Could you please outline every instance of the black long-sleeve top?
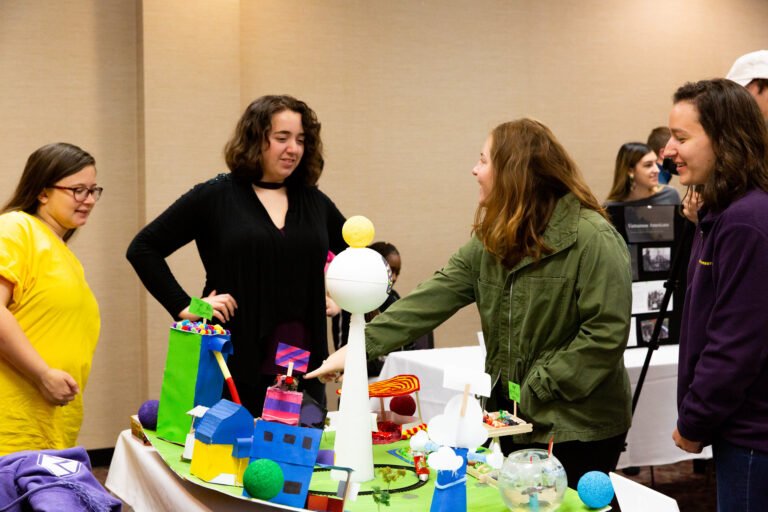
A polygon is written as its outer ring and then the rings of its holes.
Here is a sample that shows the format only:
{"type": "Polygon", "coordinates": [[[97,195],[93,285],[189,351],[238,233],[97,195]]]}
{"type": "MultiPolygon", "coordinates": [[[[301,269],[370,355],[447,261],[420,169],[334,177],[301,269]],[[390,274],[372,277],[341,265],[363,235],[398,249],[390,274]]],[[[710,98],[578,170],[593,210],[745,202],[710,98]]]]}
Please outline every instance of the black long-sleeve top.
{"type": "Polygon", "coordinates": [[[202,297],[213,291],[232,294],[239,307],[224,327],[231,331],[234,353],[227,362],[236,382],[255,383],[262,363],[269,355],[264,353],[265,340],[271,335],[277,324],[300,321],[309,331],[311,351],[310,368],[316,367],[328,356],[325,317],[325,291],[323,271],[329,249],[336,254],[346,247],[342,237],[343,216],[331,200],[316,187],[292,186],[288,188],[288,209],[283,230],[276,227],[248,181],[226,174],[221,174],[210,180],[195,186],[138,233],[128,248],[127,256],[146,288],[174,318],[189,304],[190,298],[172,274],[165,258],[191,241],[195,242],[206,273],[202,297]]]}

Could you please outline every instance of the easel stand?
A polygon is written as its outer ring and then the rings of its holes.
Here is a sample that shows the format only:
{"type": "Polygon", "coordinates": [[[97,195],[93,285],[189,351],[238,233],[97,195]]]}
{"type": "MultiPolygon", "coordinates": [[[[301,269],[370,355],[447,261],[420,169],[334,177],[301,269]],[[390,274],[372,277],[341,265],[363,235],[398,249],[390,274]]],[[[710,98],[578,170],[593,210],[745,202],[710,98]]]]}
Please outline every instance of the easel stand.
{"type": "Polygon", "coordinates": [[[672,262],[669,278],[664,283],[665,291],[650,339],[648,343],[648,350],[634,391],[632,405],[632,414],[634,414],[654,350],[659,348],[659,338],[666,313],[673,293],[678,287],[687,268],[687,261],[684,255],[689,255],[689,251],[685,250],[691,245],[696,228],[696,224],[686,220],[682,230],[682,234],[676,246],[675,256],[672,262]]]}

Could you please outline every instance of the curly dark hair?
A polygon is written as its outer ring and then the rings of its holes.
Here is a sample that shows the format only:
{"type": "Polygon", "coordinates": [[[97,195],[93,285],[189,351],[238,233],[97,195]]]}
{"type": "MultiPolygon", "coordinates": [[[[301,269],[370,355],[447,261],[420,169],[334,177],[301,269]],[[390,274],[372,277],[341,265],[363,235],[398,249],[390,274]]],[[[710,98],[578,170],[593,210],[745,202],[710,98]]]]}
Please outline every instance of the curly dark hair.
{"type": "Polygon", "coordinates": [[[700,192],[703,204],[717,211],[721,211],[752,188],[759,188],[768,192],[768,129],[757,104],[745,88],[728,79],[713,79],[686,83],[675,92],[672,102],[688,101],[695,107],[699,116],[699,121],[710,140],[715,157],[715,168],[700,192]]]}
{"type": "Polygon", "coordinates": [[[224,156],[227,165],[233,175],[255,181],[260,180],[263,174],[261,163],[262,146],[269,143],[269,135],[271,128],[272,116],[288,109],[301,115],[304,138],[304,152],[298,166],[286,181],[287,185],[298,184],[314,186],[318,181],[323,170],[322,142],[320,134],[321,126],[314,111],[304,102],[288,95],[267,95],[257,99],[248,106],[236,126],[234,134],[224,147],[224,156]]]}

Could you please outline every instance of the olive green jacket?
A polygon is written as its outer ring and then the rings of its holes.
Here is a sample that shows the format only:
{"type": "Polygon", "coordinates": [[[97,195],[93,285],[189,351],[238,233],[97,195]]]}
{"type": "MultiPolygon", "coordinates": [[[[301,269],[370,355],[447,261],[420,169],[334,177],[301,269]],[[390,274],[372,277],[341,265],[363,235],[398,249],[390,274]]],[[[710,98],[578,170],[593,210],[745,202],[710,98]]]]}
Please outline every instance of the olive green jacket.
{"type": "Polygon", "coordinates": [[[511,269],[506,268],[474,237],[453,255],[446,266],[366,326],[366,342],[369,358],[378,357],[430,331],[468,304],[476,302],[487,349],[486,371],[505,387],[509,380],[522,385],[518,414],[534,424],[534,432],[529,435],[516,437],[517,442],[547,442],[552,434],[557,442],[601,440],[627,432],[631,422],[631,389],[623,361],[631,315],[631,272],[626,244],[610,223],[596,212],[582,207],[575,196],[568,194],[559,201],[544,234],[545,242],[553,251],[537,263],[526,257],[511,269]]]}

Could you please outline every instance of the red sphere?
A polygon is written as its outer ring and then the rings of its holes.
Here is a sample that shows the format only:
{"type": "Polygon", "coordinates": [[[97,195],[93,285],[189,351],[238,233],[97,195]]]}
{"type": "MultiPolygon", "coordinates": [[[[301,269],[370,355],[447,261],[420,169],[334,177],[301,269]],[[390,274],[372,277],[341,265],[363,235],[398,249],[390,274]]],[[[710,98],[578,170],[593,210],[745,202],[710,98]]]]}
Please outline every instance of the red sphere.
{"type": "Polygon", "coordinates": [[[409,395],[393,397],[389,405],[391,411],[403,416],[412,416],[416,410],[416,401],[409,395]]]}

